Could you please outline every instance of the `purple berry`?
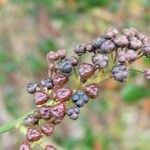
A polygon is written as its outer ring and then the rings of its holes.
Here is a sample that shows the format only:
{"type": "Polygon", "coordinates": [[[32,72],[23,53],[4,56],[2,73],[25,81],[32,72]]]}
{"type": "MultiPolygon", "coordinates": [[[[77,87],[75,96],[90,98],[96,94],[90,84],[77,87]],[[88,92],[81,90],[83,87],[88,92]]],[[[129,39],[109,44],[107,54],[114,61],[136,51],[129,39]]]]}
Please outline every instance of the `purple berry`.
{"type": "Polygon", "coordinates": [[[112,52],[115,48],[115,44],[110,40],[106,40],[101,44],[100,49],[97,50],[98,53],[106,53],[107,54],[112,52]]]}
{"type": "Polygon", "coordinates": [[[82,91],[79,90],[73,94],[71,98],[74,103],[75,103],[77,107],[83,107],[85,103],[86,104],[87,103],[89,99],[87,95],[82,91]]]}
{"type": "Polygon", "coordinates": [[[60,72],[65,73],[71,73],[72,69],[72,64],[71,60],[67,59],[65,59],[61,61],[58,66],[60,72]]]}
{"type": "Polygon", "coordinates": [[[103,54],[97,54],[93,56],[92,57],[92,61],[94,64],[94,65],[99,67],[100,68],[106,68],[108,64],[108,60],[109,60],[108,56],[103,54]]]}
{"type": "Polygon", "coordinates": [[[52,78],[45,78],[47,79],[43,79],[41,82],[42,86],[47,88],[48,90],[52,89],[54,85],[53,82],[52,78]]]}
{"type": "Polygon", "coordinates": [[[80,111],[78,107],[70,107],[72,108],[68,108],[66,112],[66,113],[70,118],[70,119],[74,120],[78,119],[80,111]]]}
{"type": "Polygon", "coordinates": [[[112,73],[114,80],[121,82],[123,82],[127,79],[128,73],[128,71],[126,65],[120,64],[116,65],[115,65],[112,70],[112,73]]]}

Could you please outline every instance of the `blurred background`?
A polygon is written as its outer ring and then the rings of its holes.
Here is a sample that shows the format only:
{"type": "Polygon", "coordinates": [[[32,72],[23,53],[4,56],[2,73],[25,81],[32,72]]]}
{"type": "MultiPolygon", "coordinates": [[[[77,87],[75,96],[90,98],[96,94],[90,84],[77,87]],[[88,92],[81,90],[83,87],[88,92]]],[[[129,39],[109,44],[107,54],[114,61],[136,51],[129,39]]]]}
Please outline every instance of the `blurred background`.
{"type": "MultiPolygon", "coordinates": [[[[121,29],[125,27],[132,27],[136,28],[140,31],[149,36],[150,34],[150,0],[0,0],[0,126],[9,121],[14,120],[31,110],[34,106],[32,96],[28,95],[26,91],[26,83],[33,81],[39,81],[47,75],[47,69],[46,54],[51,50],[56,50],[62,48],[66,49],[70,53],[74,44],[82,43],[97,37],[106,29],[111,26],[121,29]]],[[[81,111],[81,115],[77,121],[71,121],[66,117],[61,125],[56,128],[55,132],[51,138],[61,147],[65,150],[150,150],[150,98],[148,95],[150,88],[150,82],[145,81],[142,75],[136,72],[131,72],[129,81],[121,85],[110,80],[106,82],[104,89],[99,98],[88,103],[81,111]]],[[[17,130],[13,130],[0,136],[0,150],[17,150],[20,144],[24,139],[24,135],[20,134],[17,130]]],[[[132,67],[141,70],[150,66],[150,60],[145,58],[140,60],[132,67]]]]}

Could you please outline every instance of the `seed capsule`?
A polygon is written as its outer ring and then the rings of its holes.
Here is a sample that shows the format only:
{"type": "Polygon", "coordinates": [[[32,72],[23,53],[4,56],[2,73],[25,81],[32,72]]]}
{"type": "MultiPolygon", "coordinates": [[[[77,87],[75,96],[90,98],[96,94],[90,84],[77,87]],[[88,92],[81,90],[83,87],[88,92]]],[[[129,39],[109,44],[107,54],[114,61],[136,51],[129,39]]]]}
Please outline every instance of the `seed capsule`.
{"type": "Polygon", "coordinates": [[[94,64],[94,65],[99,67],[100,68],[106,68],[108,64],[108,60],[109,60],[108,56],[103,54],[97,54],[93,56],[92,57],[92,61],[94,64]]]}
{"type": "Polygon", "coordinates": [[[42,135],[40,131],[35,127],[31,128],[30,127],[27,131],[26,135],[26,139],[30,142],[34,142],[40,140],[38,139],[42,138],[42,135]]]}
{"type": "Polygon", "coordinates": [[[42,133],[48,136],[51,136],[53,132],[54,128],[54,125],[52,124],[45,124],[41,126],[41,129],[42,133]]]}
{"type": "Polygon", "coordinates": [[[65,59],[61,61],[58,65],[59,71],[63,73],[67,73],[65,74],[70,73],[71,73],[72,69],[72,64],[71,60],[67,59],[65,59]]]}
{"type": "Polygon", "coordinates": [[[37,105],[41,105],[47,102],[49,98],[49,96],[45,93],[38,91],[40,92],[36,92],[34,96],[34,100],[36,104],[37,105]]]}
{"type": "Polygon", "coordinates": [[[24,121],[24,125],[29,126],[33,126],[37,124],[38,122],[38,118],[37,118],[32,114],[31,114],[27,116],[24,121]]]}
{"type": "Polygon", "coordinates": [[[47,54],[47,58],[50,62],[52,61],[56,61],[60,58],[59,57],[58,53],[56,53],[52,51],[51,51],[47,54]]]}
{"type": "Polygon", "coordinates": [[[56,73],[53,78],[53,79],[54,86],[60,86],[60,87],[66,84],[68,80],[68,77],[65,75],[61,73],[56,73]]]}
{"type": "Polygon", "coordinates": [[[70,98],[72,94],[72,90],[71,89],[67,87],[62,87],[64,88],[61,88],[55,91],[57,92],[54,92],[54,96],[58,101],[63,102],[68,101],[70,98]]]}
{"type": "Polygon", "coordinates": [[[144,54],[146,57],[150,57],[150,43],[145,43],[142,50],[144,54]]]}
{"type": "Polygon", "coordinates": [[[114,40],[114,42],[117,46],[121,47],[125,47],[128,46],[129,42],[126,36],[122,35],[118,35],[114,40]]]}
{"type": "Polygon", "coordinates": [[[138,55],[136,51],[132,50],[128,50],[125,55],[126,60],[129,62],[135,61],[136,60],[138,55]]]}
{"type": "Polygon", "coordinates": [[[86,92],[84,92],[80,90],[77,91],[73,94],[71,98],[73,102],[74,102],[77,107],[82,107],[88,102],[89,98],[85,93],[86,92]]]}
{"type": "Polygon", "coordinates": [[[65,115],[65,106],[62,102],[61,104],[57,104],[57,105],[52,107],[51,110],[52,116],[56,117],[57,118],[62,119],[65,115]]]}
{"type": "Polygon", "coordinates": [[[105,40],[100,47],[100,48],[101,49],[96,51],[99,52],[106,53],[107,54],[112,52],[115,48],[115,44],[110,40],[105,40]]]}
{"type": "Polygon", "coordinates": [[[66,50],[65,50],[61,49],[63,50],[58,50],[57,53],[60,58],[63,59],[66,57],[66,50]]]}
{"type": "Polygon", "coordinates": [[[52,89],[54,85],[53,82],[52,78],[45,78],[47,79],[43,79],[41,82],[42,86],[45,87],[50,90],[51,89],[52,89]]]}
{"type": "Polygon", "coordinates": [[[126,61],[126,55],[125,57],[126,53],[125,51],[118,51],[117,56],[118,61],[121,63],[126,63],[127,59],[126,61]]]}
{"type": "Polygon", "coordinates": [[[86,80],[94,74],[95,70],[94,66],[90,64],[86,63],[82,63],[79,67],[79,74],[81,78],[81,80],[86,80]]]}
{"type": "Polygon", "coordinates": [[[100,48],[101,44],[106,40],[103,38],[100,37],[96,38],[96,39],[92,41],[93,48],[95,49],[100,48]]]}
{"type": "Polygon", "coordinates": [[[134,37],[136,34],[136,30],[132,28],[131,29],[125,28],[124,30],[123,28],[123,33],[127,38],[134,37]]]}
{"type": "Polygon", "coordinates": [[[81,44],[76,46],[75,45],[74,51],[77,55],[81,56],[82,55],[86,52],[86,45],[85,44],[81,44]]]}
{"type": "Polygon", "coordinates": [[[66,113],[70,118],[70,119],[74,120],[78,119],[80,111],[78,107],[71,107],[67,109],[66,113]]]}
{"type": "Polygon", "coordinates": [[[150,80],[150,69],[148,69],[144,71],[144,75],[145,79],[150,80]]]}
{"type": "Polygon", "coordinates": [[[92,98],[96,98],[97,97],[99,92],[99,88],[97,84],[90,84],[86,86],[85,87],[85,93],[86,93],[88,97],[92,98]]]}
{"type": "Polygon", "coordinates": [[[31,150],[31,148],[29,144],[28,143],[25,143],[21,144],[21,145],[19,149],[20,150],[31,150]]]}
{"type": "Polygon", "coordinates": [[[52,117],[51,111],[51,107],[49,106],[43,106],[38,109],[42,118],[45,119],[50,119],[51,115],[52,117]]]}
{"type": "Polygon", "coordinates": [[[90,42],[86,44],[86,51],[90,52],[94,52],[95,48],[93,46],[91,42],[90,42]]]}
{"type": "Polygon", "coordinates": [[[79,62],[78,58],[74,56],[71,58],[72,66],[77,66],[79,62]]]}
{"type": "Polygon", "coordinates": [[[33,94],[37,91],[38,85],[39,84],[33,83],[28,83],[27,88],[27,92],[31,94],[33,94]]]}
{"type": "Polygon", "coordinates": [[[113,39],[117,34],[118,36],[119,32],[116,28],[111,27],[113,28],[109,28],[108,31],[107,30],[105,34],[104,32],[104,37],[107,39],[113,39]]]}
{"type": "Polygon", "coordinates": [[[50,145],[46,145],[45,150],[57,150],[54,146],[50,145]]]}
{"type": "Polygon", "coordinates": [[[112,74],[114,78],[114,80],[121,82],[123,82],[127,79],[128,75],[128,70],[126,65],[120,64],[118,64],[114,66],[112,70],[112,74]]]}
{"type": "Polygon", "coordinates": [[[134,37],[130,39],[130,43],[129,47],[132,49],[136,50],[142,47],[142,42],[136,38],[134,37]]]}

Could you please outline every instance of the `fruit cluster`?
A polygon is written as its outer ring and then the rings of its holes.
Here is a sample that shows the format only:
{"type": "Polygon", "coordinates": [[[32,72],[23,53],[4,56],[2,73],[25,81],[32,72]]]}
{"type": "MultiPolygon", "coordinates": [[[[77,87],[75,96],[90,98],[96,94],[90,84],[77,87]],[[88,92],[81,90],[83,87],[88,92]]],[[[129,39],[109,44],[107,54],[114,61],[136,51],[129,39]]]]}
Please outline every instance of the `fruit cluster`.
{"type": "MultiPolygon", "coordinates": [[[[123,29],[121,34],[116,28],[110,28],[101,36],[87,43],[82,44],[75,46],[73,50],[74,52],[73,56],[68,57],[65,50],[59,50],[55,52],[51,51],[47,54],[48,68],[48,76],[39,83],[28,83],[27,88],[28,93],[33,94],[34,100],[36,107],[33,112],[26,117],[24,121],[24,125],[27,126],[26,142],[20,146],[20,150],[31,150],[30,144],[39,140],[44,136],[51,136],[54,130],[55,125],[60,124],[66,114],[70,119],[75,120],[79,117],[80,109],[82,107],[91,99],[96,99],[99,93],[100,89],[101,82],[107,79],[112,78],[117,81],[122,82],[126,81],[128,76],[128,69],[131,64],[143,56],[150,57],[150,41],[144,34],[137,32],[137,30],[133,28],[127,29],[123,29]],[[82,55],[87,55],[89,59],[88,62],[83,62],[82,55]]],[[[150,68],[143,72],[146,79],[150,80],[150,68]]],[[[55,150],[57,149],[50,145],[46,145],[45,150],[55,150]]]]}

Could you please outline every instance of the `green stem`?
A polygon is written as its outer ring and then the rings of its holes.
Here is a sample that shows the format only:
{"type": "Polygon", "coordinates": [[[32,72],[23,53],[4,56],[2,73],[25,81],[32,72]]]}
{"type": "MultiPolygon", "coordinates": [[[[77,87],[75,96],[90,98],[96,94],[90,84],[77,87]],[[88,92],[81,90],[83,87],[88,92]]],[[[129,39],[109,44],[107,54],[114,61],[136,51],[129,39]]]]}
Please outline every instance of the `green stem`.
{"type": "Polygon", "coordinates": [[[129,69],[129,71],[133,71],[143,74],[143,72],[139,70],[133,69],[129,69]]]}
{"type": "MultiPolygon", "coordinates": [[[[0,127],[0,134],[7,132],[12,129],[17,127],[17,126],[21,125],[24,119],[27,114],[24,115],[18,119],[14,121],[9,122],[5,124],[0,127]]],[[[29,114],[29,113],[28,112],[28,114],[29,114]]]]}

